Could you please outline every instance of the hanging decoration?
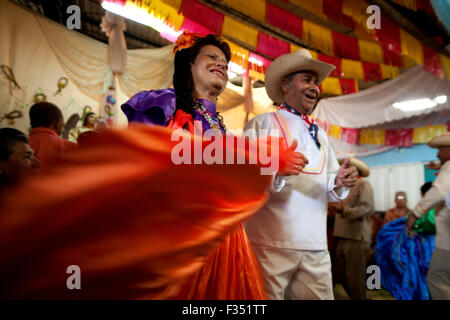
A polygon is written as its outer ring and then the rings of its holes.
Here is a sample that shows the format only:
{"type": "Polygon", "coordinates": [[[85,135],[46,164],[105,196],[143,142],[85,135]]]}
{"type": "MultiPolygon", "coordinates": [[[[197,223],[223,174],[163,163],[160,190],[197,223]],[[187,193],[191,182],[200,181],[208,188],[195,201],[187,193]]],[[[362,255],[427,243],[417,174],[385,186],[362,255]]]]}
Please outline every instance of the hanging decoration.
{"type": "Polygon", "coordinates": [[[15,124],[15,119],[21,118],[23,115],[21,111],[17,110],[14,110],[10,112],[5,114],[0,118],[0,122],[4,120],[8,120],[7,121],[10,126],[15,124]]]}
{"type": "Polygon", "coordinates": [[[9,82],[9,91],[11,96],[12,94],[12,90],[15,88],[21,89],[15,78],[15,76],[13,72],[10,67],[5,65],[1,65],[1,70],[4,75],[9,82]]]}
{"type": "Polygon", "coordinates": [[[40,102],[47,101],[47,97],[38,87],[38,93],[34,95],[33,99],[34,103],[38,103],[40,102]]]}
{"type": "Polygon", "coordinates": [[[66,77],[62,77],[58,80],[57,84],[58,90],[53,94],[55,95],[60,94],[62,90],[63,89],[67,86],[68,82],[68,79],[66,77]]]}

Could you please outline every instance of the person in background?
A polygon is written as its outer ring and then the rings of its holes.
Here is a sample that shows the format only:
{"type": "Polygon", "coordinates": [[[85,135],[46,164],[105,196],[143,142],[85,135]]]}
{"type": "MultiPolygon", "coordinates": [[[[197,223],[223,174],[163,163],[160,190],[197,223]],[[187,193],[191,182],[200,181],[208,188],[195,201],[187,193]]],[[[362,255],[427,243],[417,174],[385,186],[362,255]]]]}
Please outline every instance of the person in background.
{"type": "Polygon", "coordinates": [[[0,194],[7,187],[13,185],[22,178],[29,175],[35,174],[41,165],[40,161],[36,158],[33,150],[30,146],[28,137],[22,132],[13,128],[0,128],[0,194]]]}
{"type": "Polygon", "coordinates": [[[428,142],[428,146],[435,148],[439,148],[438,156],[441,166],[439,173],[431,188],[414,208],[408,218],[407,225],[409,232],[412,232],[416,222],[420,218],[426,215],[429,210],[438,206],[440,207],[436,217],[436,229],[435,246],[430,263],[427,275],[427,282],[432,300],[450,300],[450,210],[445,204],[445,199],[450,189],[450,133],[446,133],[432,139],[428,142]]]}
{"type": "Polygon", "coordinates": [[[30,122],[32,129],[29,135],[30,139],[30,146],[34,151],[37,158],[38,158],[44,167],[59,158],[63,152],[75,146],[75,144],[60,137],[64,123],[63,115],[60,109],[54,104],[47,102],[40,102],[35,104],[30,108],[29,113],[30,122]]]}
{"type": "Polygon", "coordinates": [[[373,189],[369,181],[361,178],[368,177],[370,173],[369,167],[362,161],[355,158],[351,158],[350,163],[358,169],[359,177],[356,186],[352,188],[348,197],[344,200],[334,205],[337,210],[335,217],[334,231],[333,235],[336,243],[333,271],[334,283],[341,283],[352,300],[366,300],[366,269],[367,257],[370,249],[371,237],[371,225],[372,221],[371,216],[374,212],[374,198],[373,189]]]}
{"type": "Polygon", "coordinates": [[[70,130],[68,140],[74,143],[78,143],[78,139],[80,135],[86,132],[93,131],[96,129],[97,117],[94,112],[87,112],[84,118],[82,127],[76,127],[70,130]]]}
{"type": "Polygon", "coordinates": [[[407,215],[410,210],[407,206],[407,200],[406,193],[402,191],[398,191],[395,195],[395,201],[396,205],[395,207],[388,210],[385,215],[383,223],[385,225],[394,220],[407,215]]]}

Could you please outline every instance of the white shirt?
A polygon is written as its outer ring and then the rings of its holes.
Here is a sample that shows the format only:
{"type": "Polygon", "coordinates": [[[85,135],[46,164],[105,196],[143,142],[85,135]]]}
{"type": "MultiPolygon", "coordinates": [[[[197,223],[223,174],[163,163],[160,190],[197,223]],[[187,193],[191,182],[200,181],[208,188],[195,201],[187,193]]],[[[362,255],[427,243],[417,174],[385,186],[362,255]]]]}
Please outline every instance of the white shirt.
{"type": "Polygon", "coordinates": [[[320,129],[318,136],[321,146],[319,151],[302,118],[285,110],[280,110],[274,113],[268,113],[257,116],[247,123],[244,133],[252,138],[261,137],[257,130],[262,129],[278,129],[278,132],[272,132],[272,135],[284,136],[290,146],[295,138],[299,142],[296,151],[303,153],[310,162],[299,176],[277,177],[275,185],[265,206],[244,224],[248,236],[252,244],[303,250],[327,250],[327,203],[345,199],[349,193],[349,188],[335,188],[335,180],[339,165],[325,132],[320,129]]]}

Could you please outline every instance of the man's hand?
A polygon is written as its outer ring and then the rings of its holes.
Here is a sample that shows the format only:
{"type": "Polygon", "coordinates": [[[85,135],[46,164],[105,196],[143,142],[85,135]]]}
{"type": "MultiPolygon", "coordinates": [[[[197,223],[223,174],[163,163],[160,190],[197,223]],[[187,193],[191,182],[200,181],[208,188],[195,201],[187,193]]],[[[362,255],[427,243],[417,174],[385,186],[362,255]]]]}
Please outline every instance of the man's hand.
{"type": "Polygon", "coordinates": [[[278,171],[278,175],[281,176],[298,175],[309,162],[307,158],[303,154],[299,152],[295,152],[296,146],[297,148],[298,143],[295,138],[292,144],[285,152],[285,157],[286,161],[284,166],[278,171]]]}
{"type": "Polygon", "coordinates": [[[358,171],[356,167],[350,165],[350,158],[346,158],[344,162],[339,169],[336,179],[336,186],[339,187],[344,186],[350,188],[356,185],[358,175],[358,171]]]}

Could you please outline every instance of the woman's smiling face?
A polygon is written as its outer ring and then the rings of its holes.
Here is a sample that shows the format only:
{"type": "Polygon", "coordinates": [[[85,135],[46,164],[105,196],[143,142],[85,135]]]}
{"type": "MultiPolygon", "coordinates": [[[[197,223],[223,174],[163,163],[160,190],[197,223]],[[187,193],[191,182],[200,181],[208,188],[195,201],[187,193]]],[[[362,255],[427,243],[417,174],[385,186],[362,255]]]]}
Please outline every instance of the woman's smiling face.
{"type": "Polygon", "coordinates": [[[195,91],[200,92],[207,92],[212,93],[217,97],[225,88],[228,80],[228,76],[227,72],[228,68],[228,64],[224,53],[217,47],[213,45],[205,45],[200,51],[191,67],[193,82],[195,91]]]}

